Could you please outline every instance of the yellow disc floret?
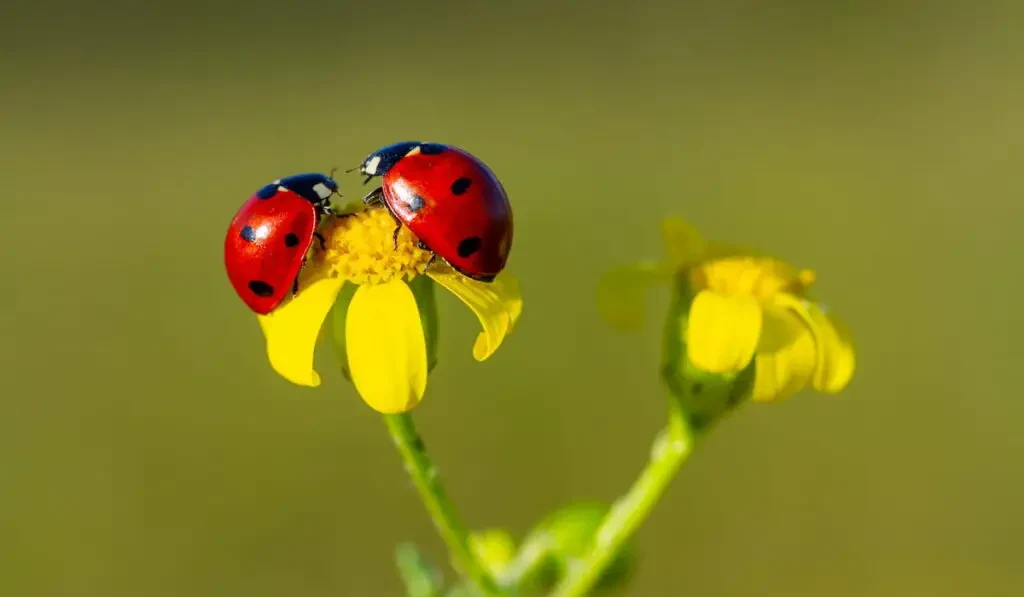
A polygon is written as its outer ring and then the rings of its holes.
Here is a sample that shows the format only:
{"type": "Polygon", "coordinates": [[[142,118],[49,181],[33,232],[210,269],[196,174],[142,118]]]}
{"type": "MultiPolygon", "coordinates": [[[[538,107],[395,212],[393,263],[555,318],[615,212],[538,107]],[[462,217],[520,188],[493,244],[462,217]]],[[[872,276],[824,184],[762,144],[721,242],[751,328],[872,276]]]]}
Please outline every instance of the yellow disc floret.
{"type": "Polygon", "coordinates": [[[372,206],[350,214],[336,215],[326,222],[321,231],[324,237],[326,250],[320,257],[326,267],[330,268],[332,277],[339,277],[356,284],[382,284],[398,278],[410,279],[424,272],[431,258],[431,252],[418,247],[418,239],[404,226],[399,231],[396,244],[395,232],[399,225],[384,207],[372,206]]]}
{"type": "Polygon", "coordinates": [[[748,295],[760,300],[767,300],[780,293],[787,293],[803,296],[816,279],[813,270],[797,269],[781,261],[766,257],[729,257],[711,260],[702,263],[690,270],[690,282],[696,289],[707,289],[727,295],[748,295]]]}

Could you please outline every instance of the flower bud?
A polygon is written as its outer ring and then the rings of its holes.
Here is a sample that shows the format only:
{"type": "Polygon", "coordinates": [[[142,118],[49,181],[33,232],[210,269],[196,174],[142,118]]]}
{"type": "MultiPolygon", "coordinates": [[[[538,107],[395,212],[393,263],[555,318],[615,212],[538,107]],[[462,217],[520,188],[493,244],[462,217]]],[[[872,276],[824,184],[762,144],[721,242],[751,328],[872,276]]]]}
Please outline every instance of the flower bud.
{"type": "Polygon", "coordinates": [[[488,529],[483,531],[471,533],[469,539],[470,548],[478,559],[493,576],[499,576],[505,570],[515,557],[515,544],[510,534],[502,529],[488,529]]]}
{"type": "Polygon", "coordinates": [[[737,370],[731,369],[710,371],[696,367],[688,356],[687,337],[690,325],[690,316],[694,295],[685,281],[679,280],[675,285],[671,304],[665,321],[662,368],[662,378],[669,390],[679,402],[692,429],[697,432],[705,429],[743,401],[750,393],[755,375],[755,363],[749,359],[737,370]]]}

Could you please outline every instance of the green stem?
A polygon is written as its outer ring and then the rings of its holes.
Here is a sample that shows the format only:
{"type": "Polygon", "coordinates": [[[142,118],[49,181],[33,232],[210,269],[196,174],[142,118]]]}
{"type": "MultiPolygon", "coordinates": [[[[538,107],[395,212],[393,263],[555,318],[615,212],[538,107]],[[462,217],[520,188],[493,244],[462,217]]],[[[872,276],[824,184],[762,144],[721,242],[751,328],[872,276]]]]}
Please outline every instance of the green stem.
{"type": "Polygon", "coordinates": [[[469,534],[467,528],[460,519],[441,482],[435,466],[427,453],[410,414],[405,413],[393,415],[383,415],[384,421],[411,478],[437,530],[446,544],[453,562],[482,595],[500,595],[494,580],[473,553],[469,545],[469,534]]]}
{"type": "Polygon", "coordinates": [[[626,494],[619,498],[606,515],[598,527],[588,554],[581,560],[572,562],[565,577],[552,593],[552,597],[581,597],[590,593],[606,569],[623,547],[627,541],[646,520],[683,463],[692,451],[694,436],[677,401],[672,400],[668,424],[654,442],[649,462],[626,494]]]}

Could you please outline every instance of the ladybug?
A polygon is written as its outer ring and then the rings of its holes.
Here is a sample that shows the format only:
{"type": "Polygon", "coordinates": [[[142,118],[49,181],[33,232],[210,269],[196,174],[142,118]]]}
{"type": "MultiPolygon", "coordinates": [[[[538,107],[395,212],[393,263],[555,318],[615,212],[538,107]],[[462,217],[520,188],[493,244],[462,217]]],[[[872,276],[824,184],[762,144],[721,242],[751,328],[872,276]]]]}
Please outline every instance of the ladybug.
{"type": "Polygon", "coordinates": [[[366,156],[358,170],[366,176],[365,184],[378,175],[382,178],[381,186],[369,193],[363,200],[368,204],[383,203],[400,225],[395,231],[396,244],[401,225],[405,225],[419,240],[420,247],[442,258],[463,275],[482,282],[491,282],[504,268],[511,248],[513,233],[512,210],[504,188],[490,169],[481,161],[464,150],[450,145],[407,141],[386,146],[366,156]]]}
{"type": "Polygon", "coordinates": [[[293,294],[298,291],[298,275],[305,261],[314,238],[324,242],[317,229],[322,217],[331,214],[330,196],[338,193],[338,184],[329,176],[318,173],[305,173],[282,178],[260,188],[241,206],[228,227],[224,248],[225,267],[232,286],[249,308],[259,314],[268,314],[282,303],[291,289],[293,294]]]}

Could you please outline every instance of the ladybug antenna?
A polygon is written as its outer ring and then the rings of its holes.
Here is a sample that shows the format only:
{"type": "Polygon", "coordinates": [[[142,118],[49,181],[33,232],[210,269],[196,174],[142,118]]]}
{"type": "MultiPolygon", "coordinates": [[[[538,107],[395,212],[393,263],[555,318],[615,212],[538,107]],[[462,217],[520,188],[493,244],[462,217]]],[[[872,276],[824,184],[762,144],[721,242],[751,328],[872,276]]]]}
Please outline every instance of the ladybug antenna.
{"type": "Polygon", "coordinates": [[[344,171],[346,174],[349,173],[353,172],[359,169],[360,166],[355,166],[357,167],[354,167],[344,171]]]}
{"type": "Polygon", "coordinates": [[[333,179],[336,171],[338,170],[338,167],[336,166],[332,168],[330,172],[329,177],[333,179]]]}

